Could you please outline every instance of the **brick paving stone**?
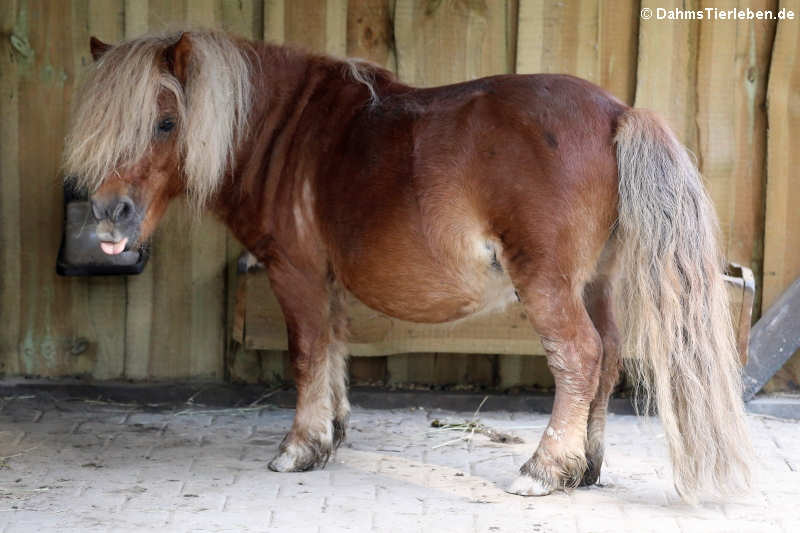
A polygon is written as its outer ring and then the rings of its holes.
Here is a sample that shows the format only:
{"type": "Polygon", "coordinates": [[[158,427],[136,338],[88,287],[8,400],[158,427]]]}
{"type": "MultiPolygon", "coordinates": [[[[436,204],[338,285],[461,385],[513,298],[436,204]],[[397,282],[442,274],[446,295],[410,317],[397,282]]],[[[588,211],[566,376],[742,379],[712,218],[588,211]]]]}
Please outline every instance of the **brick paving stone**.
{"type": "Polygon", "coordinates": [[[159,411],[127,405],[28,397],[0,399],[0,508],[0,532],[126,532],[281,531],[327,533],[343,531],[532,532],[674,531],[710,533],[727,532],[800,531],[800,423],[750,415],[749,422],[759,460],[752,492],[694,508],[681,503],[672,486],[664,439],[659,423],[621,415],[609,415],[605,463],[599,486],[558,493],[542,498],[521,498],[503,492],[521,464],[531,455],[549,417],[533,413],[481,413],[481,424],[522,437],[524,444],[493,443],[486,436],[431,428],[431,420],[459,423],[472,419],[474,414],[418,409],[383,411],[354,408],[347,441],[325,470],[283,475],[270,472],[266,466],[292,421],[293,411],[274,407],[212,410],[198,406],[159,411]]]}

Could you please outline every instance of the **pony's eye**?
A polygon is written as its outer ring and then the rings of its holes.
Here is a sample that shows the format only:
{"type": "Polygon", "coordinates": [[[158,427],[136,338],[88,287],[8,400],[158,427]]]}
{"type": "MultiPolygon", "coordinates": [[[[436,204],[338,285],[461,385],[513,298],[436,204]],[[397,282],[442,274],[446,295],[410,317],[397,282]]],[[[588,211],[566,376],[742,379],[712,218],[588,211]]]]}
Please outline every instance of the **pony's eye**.
{"type": "Polygon", "coordinates": [[[158,133],[167,133],[173,129],[175,125],[175,121],[171,118],[167,118],[160,121],[158,125],[158,133]]]}

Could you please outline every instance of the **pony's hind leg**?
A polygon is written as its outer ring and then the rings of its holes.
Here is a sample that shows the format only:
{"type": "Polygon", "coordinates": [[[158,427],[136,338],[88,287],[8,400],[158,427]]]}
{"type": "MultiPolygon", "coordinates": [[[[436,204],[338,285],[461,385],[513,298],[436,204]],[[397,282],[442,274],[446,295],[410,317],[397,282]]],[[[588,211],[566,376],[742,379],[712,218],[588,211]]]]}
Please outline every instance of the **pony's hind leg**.
{"type": "MultiPolygon", "coordinates": [[[[333,405],[333,441],[332,445],[334,452],[345,439],[350,412],[350,405],[347,394],[347,358],[348,354],[344,341],[338,341],[331,348],[329,354],[329,379],[331,388],[333,405]]],[[[338,317],[342,320],[341,328],[337,327],[332,328],[333,336],[337,339],[342,339],[346,336],[343,311],[338,317]]]]}
{"type": "Polygon", "coordinates": [[[589,414],[586,449],[587,469],[581,481],[582,486],[592,485],[598,481],[604,456],[604,434],[607,409],[610,396],[619,379],[621,363],[618,332],[613,313],[612,296],[612,282],[608,277],[602,276],[587,286],[585,298],[590,317],[602,340],[603,350],[600,380],[596,395],[591,404],[589,414]]]}
{"type": "Polygon", "coordinates": [[[553,276],[548,279],[541,278],[529,284],[517,287],[529,318],[540,335],[547,355],[547,362],[555,378],[556,390],[551,418],[537,449],[531,458],[520,468],[520,475],[511,485],[509,492],[524,495],[547,495],[555,489],[578,486],[587,468],[586,449],[587,427],[590,406],[598,387],[602,349],[600,337],[590,319],[580,294],[561,276],[553,276]]]}

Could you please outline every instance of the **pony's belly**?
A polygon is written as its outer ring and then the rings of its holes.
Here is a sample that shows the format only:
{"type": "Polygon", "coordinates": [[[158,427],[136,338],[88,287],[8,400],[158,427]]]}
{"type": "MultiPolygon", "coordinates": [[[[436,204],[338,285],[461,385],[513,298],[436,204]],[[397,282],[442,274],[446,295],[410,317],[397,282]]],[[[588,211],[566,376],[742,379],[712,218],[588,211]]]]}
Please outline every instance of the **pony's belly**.
{"type": "Polygon", "coordinates": [[[362,270],[361,274],[350,278],[354,281],[347,284],[347,288],[356,298],[369,307],[392,317],[413,322],[436,323],[453,321],[477,314],[501,310],[516,299],[516,293],[510,279],[501,265],[498,250],[491,243],[481,240],[480,247],[474,247],[475,253],[455,255],[449,254],[431,262],[409,261],[395,261],[387,264],[387,270],[369,272],[362,270]]]}

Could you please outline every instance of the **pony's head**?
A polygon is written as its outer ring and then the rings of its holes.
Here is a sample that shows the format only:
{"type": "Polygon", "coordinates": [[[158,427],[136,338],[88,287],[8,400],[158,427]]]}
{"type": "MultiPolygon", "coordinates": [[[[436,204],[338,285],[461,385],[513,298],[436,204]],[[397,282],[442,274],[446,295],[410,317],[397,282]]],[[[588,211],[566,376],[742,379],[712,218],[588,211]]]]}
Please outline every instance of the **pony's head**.
{"type": "Polygon", "coordinates": [[[235,148],[246,127],[251,83],[246,52],[231,39],[220,32],[201,31],[160,36],[147,36],[112,47],[92,37],[90,44],[94,60],[74,102],[71,126],[65,145],[64,172],[76,184],[89,190],[93,213],[98,222],[97,234],[105,253],[116,254],[139,245],[148,239],[163,215],[170,200],[185,193],[196,208],[202,207],[214,194],[226,173],[231,171],[235,148]]]}

